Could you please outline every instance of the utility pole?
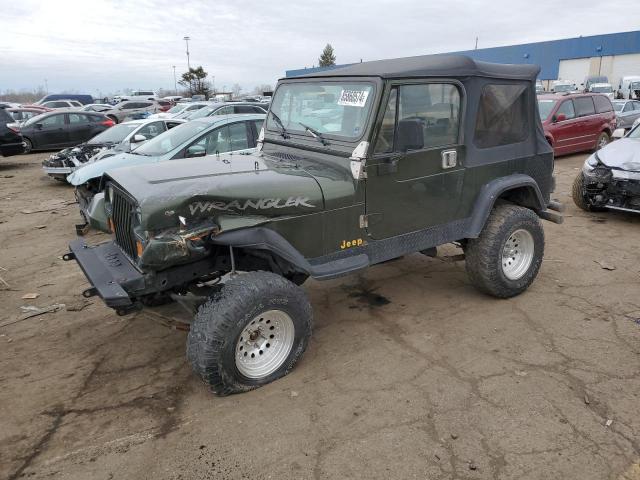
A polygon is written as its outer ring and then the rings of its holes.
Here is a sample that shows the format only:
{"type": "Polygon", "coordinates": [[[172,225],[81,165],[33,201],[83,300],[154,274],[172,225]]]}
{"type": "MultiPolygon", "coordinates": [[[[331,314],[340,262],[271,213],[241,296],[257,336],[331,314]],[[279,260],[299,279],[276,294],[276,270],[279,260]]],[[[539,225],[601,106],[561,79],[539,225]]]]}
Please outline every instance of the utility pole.
{"type": "MultiPolygon", "coordinates": [[[[191,75],[190,60],[189,47],[189,43],[190,37],[188,36],[184,36],[183,39],[186,43],[186,50],[187,60],[188,70],[188,74],[191,75]]],[[[192,82],[191,81],[191,76],[189,76],[190,80],[189,81],[189,86],[190,94],[193,94],[192,82]]]]}
{"type": "Polygon", "coordinates": [[[476,35],[475,42],[475,50],[477,50],[478,46],[478,38],[476,35]]]}
{"type": "Polygon", "coordinates": [[[174,82],[174,87],[175,95],[177,95],[177,88],[176,71],[176,66],[174,65],[172,66],[173,70],[174,82]]]}
{"type": "Polygon", "coordinates": [[[47,95],[49,91],[48,90],[48,81],[45,77],[44,81],[45,83],[45,89],[47,95]]]}

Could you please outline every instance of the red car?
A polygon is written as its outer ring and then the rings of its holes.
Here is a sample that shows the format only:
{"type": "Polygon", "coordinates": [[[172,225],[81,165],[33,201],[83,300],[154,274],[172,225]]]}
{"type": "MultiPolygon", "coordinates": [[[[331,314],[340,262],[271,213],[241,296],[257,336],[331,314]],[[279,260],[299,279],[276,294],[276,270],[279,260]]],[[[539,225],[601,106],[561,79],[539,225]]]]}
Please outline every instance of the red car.
{"type": "Polygon", "coordinates": [[[539,111],[546,138],[553,148],[556,156],[585,151],[596,150],[605,146],[610,140],[612,134],[616,127],[616,116],[610,100],[606,95],[586,93],[584,94],[568,94],[560,95],[556,94],[538,95],[537,99],[539,111]]]}

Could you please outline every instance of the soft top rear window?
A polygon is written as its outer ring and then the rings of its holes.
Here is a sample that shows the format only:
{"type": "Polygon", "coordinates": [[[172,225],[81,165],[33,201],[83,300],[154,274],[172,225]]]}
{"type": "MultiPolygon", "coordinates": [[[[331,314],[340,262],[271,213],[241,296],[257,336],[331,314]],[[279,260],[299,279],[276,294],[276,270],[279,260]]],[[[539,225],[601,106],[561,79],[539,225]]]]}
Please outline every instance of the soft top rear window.
{"type": "Polygon", "coordinates": [[[530,130],[529,123],[530,113],[527,90],[527,86],[523,84],[489,84],[484,87],[480,99],[475,128],[474,143],[479,148],[487,148],[517,143],[526,139],[530,130]]]}

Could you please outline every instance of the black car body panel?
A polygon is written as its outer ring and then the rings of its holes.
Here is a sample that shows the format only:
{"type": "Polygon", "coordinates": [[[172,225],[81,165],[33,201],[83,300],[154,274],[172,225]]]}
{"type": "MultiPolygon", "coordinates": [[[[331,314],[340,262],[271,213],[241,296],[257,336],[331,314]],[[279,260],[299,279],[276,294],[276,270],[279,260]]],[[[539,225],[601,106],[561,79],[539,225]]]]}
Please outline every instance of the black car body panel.
{"type": "Polygon", "coordinates": [[[55,149],[73,146],[86,141],[110,127],[114,123],[104,115],[94,112],[64,111],[56,110],[34,117],[21,126],[20,130],[23,137],[29,140],[34,150],[55,149]]]}
{"type": "Polygon", "coordinates": [[[15,121],[8,112],[6,112],[4,108],[0,108],[0,154],[5,157],[22,154],[25,150],[25,146],[21,134],[7,127],[7,123],[11,123],[15,121]]]}

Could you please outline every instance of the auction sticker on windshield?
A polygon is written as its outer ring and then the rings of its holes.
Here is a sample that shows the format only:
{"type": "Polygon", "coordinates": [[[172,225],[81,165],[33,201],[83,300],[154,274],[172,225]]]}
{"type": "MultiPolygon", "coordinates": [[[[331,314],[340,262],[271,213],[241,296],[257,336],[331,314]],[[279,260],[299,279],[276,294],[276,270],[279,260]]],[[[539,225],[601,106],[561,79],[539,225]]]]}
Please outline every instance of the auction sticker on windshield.
{"type": "Polygon", "coordinates": [[[353,90],[342,90],[337,104],[341,106],[353,106],[361,108],[365,106],[369,91],[353,90]]]}

